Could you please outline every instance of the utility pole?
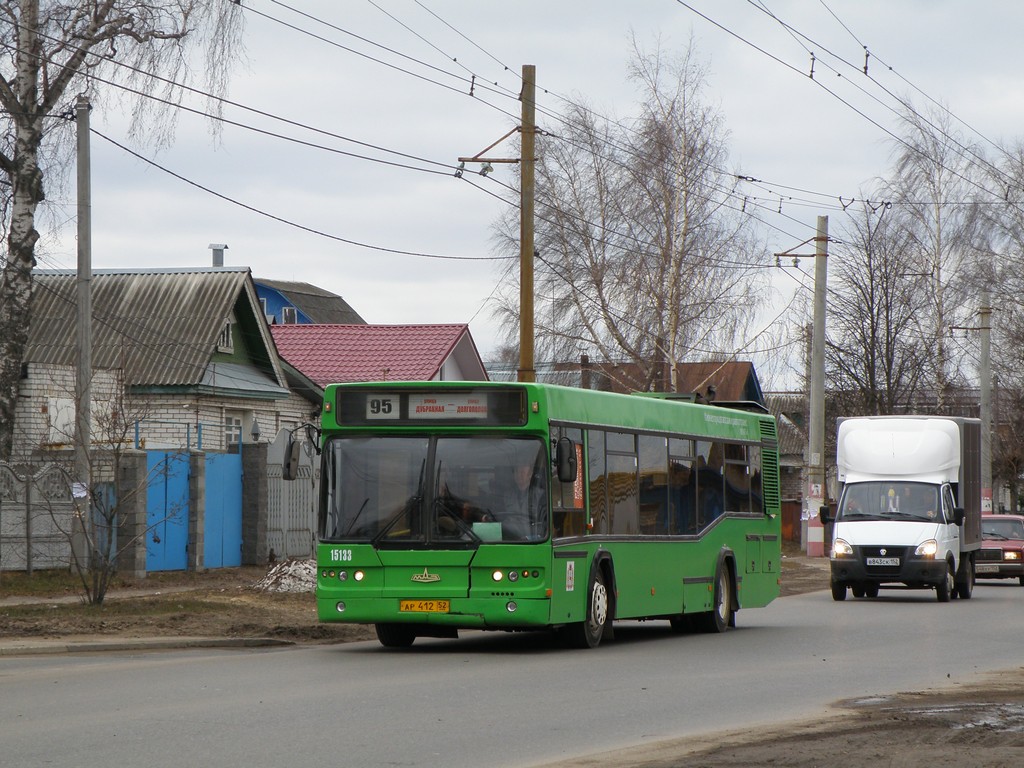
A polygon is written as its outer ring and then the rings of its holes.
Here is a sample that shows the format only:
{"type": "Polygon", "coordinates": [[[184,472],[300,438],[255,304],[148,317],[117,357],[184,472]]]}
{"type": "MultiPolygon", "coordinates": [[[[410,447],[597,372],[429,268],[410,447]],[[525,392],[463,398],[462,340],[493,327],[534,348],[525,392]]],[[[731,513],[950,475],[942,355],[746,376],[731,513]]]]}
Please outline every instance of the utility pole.
{"type": "Polygon", "coordinates": [[[535,65],[522,65],[521,124],[518,129],[511,130],[499,139],[472,157],[458,157],[460,164],[454,176],[461,178],[464,172],[466,163],[481,163],[480,175],[485,176],[493,170],[492,163],[519,163],[521,176],[520,183],[520,352],[517,380],[521,382],[532,382],[536,380],[534,357],[534,268],[535,152],[536,70],[535,65]],[[517,131],[521,133],[521,158],[511,159],[484,156],[487,152],[517,131]]]}
{"type": "Polygon", "coordinates": [[[84,498],[86,511],[89,505],[90,473],[89,461],[91,417],[92,340],[91,323],[91,203],[90,130],[89,115],[91,107],[88,97],[79,95],[76,105],[77,149],[77,215],[78,257],[76,285],[78,306],[77,321],[78,364],[76,378],[76,418],[75,441],[76,475],[75,498],[84,498]]]}
{"type": "Polygon", "coordinates": [[[532,382],[536,380],[534,353],[534,210],[535,176],[535,96],[536,73],[534,65],[523,65],[522,72],[521,119],[521,161],[520,208],[521,212],[520,229],[520,358],[517,380],[521,382],[532,382]]]}
{"type": "Polygon", "coordinates": [[[993,425],[991,399],[991,363],[990,356],[991,310],[989,290],[985,289],[982,293],[979,312],[980,350],[980,362],[979,369],[980,383],[981,457],[982,485],[982,513],[989,513],[993,511],[992,453],[992,431],[993,425]]]}
{"type": "Polygon", "coordinates": [[[827,274],[828,216],[818,216],[817,221],[817,233],[815,239],[815,274],[809,396],[809,412],[808,511],[811,516],[816,515],[818,509],[827,499],[825,487],[824,434],[824,377],[827,274]]]}

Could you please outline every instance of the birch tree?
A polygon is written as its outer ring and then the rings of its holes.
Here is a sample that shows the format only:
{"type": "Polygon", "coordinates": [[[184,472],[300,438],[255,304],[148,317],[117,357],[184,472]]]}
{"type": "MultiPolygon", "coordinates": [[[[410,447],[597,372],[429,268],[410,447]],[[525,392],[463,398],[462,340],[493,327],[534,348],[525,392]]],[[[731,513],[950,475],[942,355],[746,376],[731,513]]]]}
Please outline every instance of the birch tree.
{"type": "Polygon", "coordinates": [[[910,236],[904,258],[907,272],[926,273],[930,279],[921,286],[928,297],[928,304],[919,315],[922,345],[931,352],[927,367],[928,383],[936,394],[938,412],[946,408],[950,390],[954,385],[963,383],[961,361],[949,341],[952,327],[969,325],[977,304],[969,299],[974,296],[977,244],[981,220],[978,203],[978,152],[953,128],[950,113],[937,109],[923,115],[908,104],[903,111],[905,129],[896,150],[894,170],[888,191],[889,199],[896,204],[910,236]]]}
{"type": "MultiPolygon", "coordinates": [[[[237,2],[192,0],[17,0],[0,3],[0,210],[6,234],[6,251],[0,275],[0,460],[11,456],[15,404],[29,325],[29,308],[38,239],[37,215],[46,198],[47,180],[60,170],[46,163],[47,153],[74,140],[66,119],[70,104],[79,93],[102,95],[105,80],[115,80],[134,93],[158,97],[165,106],[177,102],[197,69],[207,78],[200,84],[209,94],[222,90],[241,35],[241,8],[237,2]],[[205,55],[204,66],[194,67],[196,55],[205,55]]],[[[167,140],[174,128],[173,109],[147,124],[155,102],[141,98],[133,102],[134,127],[141,138],[146,125],[155,126],[154,140],[167,140]]],[[[123,100],[123,91],[109,96],[123,100]]]]}
{"type": "MultiPolygon", "coordinates": [[[[659,388],[662,369],[674,378],[676,362],[722,356],[715,350],[732,349],[739,332],[757,309],[758,285],[751,267],[754,250],[746,223],[730,194],[735,178],[727,172],[727,136],[720,114],[704,100],[705,74],[691,47],[677,60],[659,52],[648,56],[637,50],[630,73],[641,97],[637,116],[621,123],[602,116],[580,100],[568,104],[563,119],[537,139],[535,243],[540,255],[535,268],[537,291],[536,341],[538,356],[557,361],[577,360],[581,352],[603,361],[628,362],[619,385],[642,390],[659,388]]],[[[509,291],[501,308],[509,338],[518,333],[517,293],[509,291]]],[[[509,253],[518,248],[518,230],[512,216],[498,227],[499,237],[509,253]]]]}
{"type": "Polygon", "coordinates": [[[829,331],[826,347],[826,377],[832,389],[830,400],[838,415],[876,415],[896,413],[914,400],[928,381],[924,375],[930,360],[917,320],[918,314],[928,311],[930,274],[918,272],[906,256],[913,246],[913,235],[892,206],[865,204],[858,215],[848,221],[830,258],[829,331]]]}

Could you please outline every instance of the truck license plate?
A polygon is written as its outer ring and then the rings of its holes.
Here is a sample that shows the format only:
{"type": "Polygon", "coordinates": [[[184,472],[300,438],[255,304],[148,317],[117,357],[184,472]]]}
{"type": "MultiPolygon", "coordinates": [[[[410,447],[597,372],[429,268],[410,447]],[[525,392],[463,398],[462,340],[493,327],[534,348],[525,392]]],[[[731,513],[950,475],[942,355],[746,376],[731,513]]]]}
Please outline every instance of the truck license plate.
{"type": "Polygon", "coordinates": [[[866,565],[871,566],[900,566],[900,561],[898,557],[866,557],[866,565]]]}

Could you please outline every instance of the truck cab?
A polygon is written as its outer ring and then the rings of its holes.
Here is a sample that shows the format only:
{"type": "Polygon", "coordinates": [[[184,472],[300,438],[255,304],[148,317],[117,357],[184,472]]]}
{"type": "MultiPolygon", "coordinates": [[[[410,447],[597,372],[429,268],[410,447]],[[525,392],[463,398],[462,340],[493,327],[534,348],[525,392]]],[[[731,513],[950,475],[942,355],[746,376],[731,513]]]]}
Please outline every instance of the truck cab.
{"type": "Polygon", "coordinates": [[[961,533],[964,511],[956,506],[949,483],[900,482],[869,480],[845,485],[834,522],[832,547],[830,554],[832,576],[831,583],[834,600],[844,600],[849,587],[856,597],[877,597],[881,584],[894,583],[913,588],[935,588],[940,601],[950,600],[956,588],[955,577],[960,564],[961,533]]]}

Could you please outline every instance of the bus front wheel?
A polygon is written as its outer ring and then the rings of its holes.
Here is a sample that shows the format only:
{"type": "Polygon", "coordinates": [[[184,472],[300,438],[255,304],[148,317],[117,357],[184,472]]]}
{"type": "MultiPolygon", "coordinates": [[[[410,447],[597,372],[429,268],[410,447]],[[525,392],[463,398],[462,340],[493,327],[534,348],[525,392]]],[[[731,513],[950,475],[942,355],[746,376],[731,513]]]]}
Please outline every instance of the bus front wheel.
{"type": "Polygon", "coordinates": [[[375,626],[377,636],[379,641],[384,647],[393,648],[407,648],[413,645],[416,638],[415,632],[410,625],[382,623],[377,623],[375,626]]]}
{"type": "Polygon", "coordinates": [[[569,638],[573,645],[584,648],[594,648],[598,646],[604,634],[610,615],[610,598],[603,571],[600,566],[596,566],[594,571],[588,596],[586,619],[582,622],[572,625],[568,628],[569,638]]]}

